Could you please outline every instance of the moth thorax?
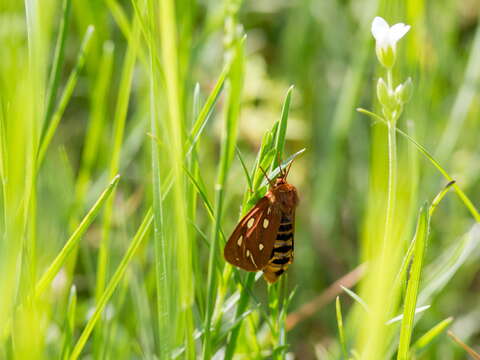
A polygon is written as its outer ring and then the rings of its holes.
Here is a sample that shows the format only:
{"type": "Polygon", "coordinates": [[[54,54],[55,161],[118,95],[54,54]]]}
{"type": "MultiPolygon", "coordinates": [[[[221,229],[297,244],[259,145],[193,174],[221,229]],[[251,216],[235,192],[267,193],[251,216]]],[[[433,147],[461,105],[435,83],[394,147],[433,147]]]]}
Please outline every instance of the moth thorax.
{"type": "Polygon", "coordinates": [[[275,200],[279,202],[284,208],[292,209],[296,207],[298,203],[298,196],[295,188],[289,184],[285,184],[274,191],[274,196],[275,200]]]}

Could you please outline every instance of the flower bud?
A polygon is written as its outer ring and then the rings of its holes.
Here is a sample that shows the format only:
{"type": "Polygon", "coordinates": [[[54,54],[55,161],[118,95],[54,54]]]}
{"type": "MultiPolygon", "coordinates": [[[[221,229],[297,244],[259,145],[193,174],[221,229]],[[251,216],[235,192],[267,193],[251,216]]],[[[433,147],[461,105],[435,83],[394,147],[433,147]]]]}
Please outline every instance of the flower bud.
{"type": "Polygon", "coordinates": [[[379,78],[378,82],[377,83],[377,97],[379,101],[382,106],[390,111],[392,111],[397,106],[397,102],[395,98],[395,94],[390,90],[389,90],[387,85],[383,79],[384,78],[379,78]]]}
{"type": "Polygon", "coordinates": [[[407,103],[410,99],[412,95],[413,91],[413,84],[411,79],[410,77],[402,84],[398,85],[396,89],[395,90],[395,97],[398,103],[402,104],[402,105],[407,103]]]}
{"type": "Polygon", "coordinates": [[[389,99],[388,89],[387,85],[383,79],[384,78],[379,78],[377,84],[377,97],[380,103],[384,106],[386,106],[387,103],[388,105],[389,99]]]}

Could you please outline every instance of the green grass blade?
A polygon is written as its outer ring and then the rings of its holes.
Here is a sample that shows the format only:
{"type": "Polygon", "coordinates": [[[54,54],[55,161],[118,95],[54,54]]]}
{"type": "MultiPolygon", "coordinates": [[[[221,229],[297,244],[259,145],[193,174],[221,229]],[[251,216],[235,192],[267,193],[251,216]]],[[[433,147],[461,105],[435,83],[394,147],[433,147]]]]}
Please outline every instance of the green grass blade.
{"type": "Polygon", "coordinates": [[[107,106],[106,106],[110,85],[113,66],[114,54],[114,46],[112,42],[105,42],[99,68],[99,74],[91,98],[92,108],[92,112],[85,137],[84,147],[82,153],[81,164],[75,186],[75,202],[71,223],[75,223],[78,211],[79,211],[86,196],[91,179],[92,169],[96,161],[102,137],[104,133],[105,121],[107,117],[107,106]]]}
{"type": "MultiPolygon", "coordinates": [[[[303,154],[306,150],[306,148],[304,148],[296,152],[289,157],[279,166],[275,167],[268,175],[270,179],[273,179],[277,177],[280,173],[281,169],[283,170],[289,166],[296,158],[303,154]]],[[[266,186],[268,183],[266,179],[263,179],[262,187],[264,185],[266,186]]]]}
{"type": "MultiPolygon", "coordinates": [[[[158,331],[160,338],[158,342],[160,357],[167,358],[170,353],[170,345],[171,341],[168,329],[168,325],[171,321],[171,317],[169,312],[170,304],[168,293],[169,287],[170,274],[167,270],[167,245],[164,227],[164,219],[163,198],[166,194],[162,192],[161,180],[161,173],[159,163],[160,160],[159,155],[158,144],[152,140],[152,179],[154,199],[153,200],[154,226],[154,243],[155,265],[156,297],[157,316],[159,329],[158,331]]],[[[155,109],[155,94],[158,92],[153,89],[156,85],[151,83],[151,129],[152,133],[157,134],[157,115],[155,109]]],[[[152,75],[152,82],[154,78],[152,75]]]]}
{"type": "Polygon", "coordinates": [[[193,231],[186,220],[188,215],[188,196],[186,192],[185,165],[185,144],[187,135],[186,124],[186,111],[184,107],[186,99],[185,81],[183,69],[184,61],[189,61],[189,56],[184,47],[190,34],[186,28],[182,27],[183,32],[179,32],[179,28],[183,25],[182,19],[187,20],[189,13],[180,13],[182,2],[170,0],[160,0],[158,4],[158,34],[152,34],[160,37],[160,44],[158,58],[161,62],[164,74],[163,95],[166,108],[159,124],[164,125],[165,133],[164,138],[169,144],[167,159],[161,159],[164,165],[172,169],[174,181],[172,188],[172,195],[169,202],[169,214],[172,220],[167,231],[167,242],[176,243],[173,249],[170,245],[167,261],[171,262],[176,276],[174,283],[170,285],[171,311],[175,316],[173,320],[176,324],[175,341],[185,344],[186,348],[185,357],[193,360],[195,353],[193,307],[195,299],[195,275],[193,271],[193,265],[192,254],[194,247],[189,235],[193,231]]]}
{"type": "Polygon", "coordinates": [[[448,328],[453,321],[453,316],[443,320],[430,329],[415,342],[411,349],[414,353],[425,348],[433,341],[442,333],[448,328]]]}
{"type": "Polygon", "coordinates": [[[208,267],[206,313],[205,311],[204,328],[205,332],[204,337],[202,358],[206,360],[210,359],[212,355],[212,350],[211,333],[210,328],[215,306],[216,290],[218,282],[215,264],[218,260],[219,253],[218,249],[224,202],[225,189],[228,175],[235,151],[240,108],[240,103],[243,87],[244,65],[244,41],[236,38],[231,46],[232,61],[230,69],[228,73],[229,87],[226,101],[224,127],[224,137],[222,141],[222,145],[215,189],[215,205],[214,212],[216,220],[212,228],[212,240],[210,248],[208,267]]]}
{"type": "MultiPolygon", "coordinates": [[[[416,237],[414,237],[411,242],[403,259],[401,265],[394,282],[394,287],[398,289],[404,281],[406,277],[407,271],[414,253],[414,251],[416,244],[416,237]]],[[[454,185],[455,181],[451,181],[437,194],[429,208],[429,218],[431,218],[435,211],[438,205],[447,193],[450,188],[454,185]]]]}
{"type": "Polygon", "coordinates": [[[94,31],[94,27],[89,25],[83,39],[77,59],[76,63],[69,77],[60,99],[58,106],[52,115],[40,144],[37,160],[37,169],[41,166],[43,160],[46,152],[61,120],[65,110],[71,98],[79,77],[80,72],[84,65],[87,53],[88,53],[94,31]]]}
{"type": "Polygon", "coordinates": [[[67,307],[67,313],[66,320],[64,326],[64,335],[61,358],[65,360],[69,358],[74,336],[75,324],[77,305],[77,296],[76,287],[73,285],[70,290],[67,307]]]}
{"type": "Polygon", "coordinates": [[[57,97],[58,88],[60,83],[61,71],[64,63],[65,47],[69,26],[72,0],[63,0],[62,5],[62,17],[60,23],[59,29],[52,66],[48,83],[45,114],[42,126],[41,136],[40,139],[42,139],[49,124],[54,108],[55,101],[57,97]]]}
{"type": "MultiPolygon", "coordinates": [[[[209,199],[205,189],[204,188],[196,178],[186,169],[184,169],[185,173],[187,174],[188,178],[194,186],[201,198],[207,212],[210,217],[213,221],[215,224],[216,220],[213,205],[209,199]]],[[[220,226],[219,231],[223,241],[227,240],[224,233],[221,227],[220,226]]]]}
{"type": "Polygon", "coordinates": [[[60,252],[45,272],[38,282],[35,288],[35,297],[39,297],[47,288],[58,273],[61,268],[64,264],[69,255],[76,247],[82,236],[94,220],[102,207],[109,198],[118,183],[120,177],[117,175],[111,182],[98,199],[69,238],[60,252]]]}
{"type": "MultiPolygon", "coordinates": [[[[153,235],[155,267],[155,283],[156,307],[155,311],[157,326],[156,343],[160,359],[167,358],[173,355],[172,350],[175,334],[171,333],[169,327],[174,319],[171,309],[171,298],[169,294],[173,288],[169,268],[168,241],[164,224],[164,200],[165,192],[163,192],[162,183],[168,182],[169,176],[163,173],[160,166],[160,148],[159,141],[151,141],[151,158],[153,198],[154,231],[153,235]]],[[[155,140],[159,140],[160,133],[159,126],[160,112],[157,106],[157,100],[160,96],[159,81],[162,77],[161,70],[157,65],[159,49],[154,30],[155,18],[149,16],[146,37],[148,45],[149,63],[149,106],[150,130],[155,140]]],[[[155,1],[148,1],[147,10],[149,14],[155,13],[155,1]]],[[[171,179],[169,188],[173,187],[173,173],[171,179]]],[[[136,9],[139,7],[134,5],[136,9]]]]}
{"type": "MultiPolygon", "coordinates": [[[[245,312],[248,306],[249,302],[249,291],[246,289],[250,289],[253,285],[255,281],[255,274],[251,273],[248,273],[244,282],[245,286],[242,290],[237,306],[235,317],[235,321],[241,317],[245,312]]],[[[243,322],[238,322],[232,329],[227,343],[224,360],[228,360],[232,359],[235,351],[237,341],[242,323],[243,322]]]]}
{"type": "Polygon", "coordinates": [[[197,117],[193,125],[188,138],[187,145],[189,145],[189,149],[186,153],[188,157],[197,142],[204,129],[210,118],[216,103],[222,91],[224,86],[225,80],[230,70],[230,66],[226,66],[223,70],[218,79],[212,91],[208,97],[205,103],[197,117]]]}
{"type": "MultiPolygon", "coordinates": [[[[119,169],[127,115],[135,65],[137,57],[137,42],[132,42],[128,47],[125,56],[121,76],[113,122],[113,140],[110,161],[108,169],[109,176],[118,173],[119,169]]],[[[96,293],[97,298],[103,293],[108,274],[108,254],[110,239],[111,223],[113,208],[113,196],[106,204],[103,214],[102,235],[97,262],[96,293]]],[[[138,40],[139,32],[138,22],[135,16],[134,25],[134,38],[138,40]]]]}
{"type": "Polygon", "coordinates": [[[275,161],[276,166],[280,166],[279,161],[281,161],[283,157],[283,151],[285,143],[287,127],[291,100],[292,95],[294,87],[293,85],[287,90],[287,94],[283,105],[277,134],[275,142],[275,148],[278,149],[278,157],[275,161]]]}
{"type": "Polygon", "coordinates": [[[467,67],[465,71],[463,81],[452,108],[446,127],[440,140],[439,140],[436,154],[442,161],[452,154],[458,141],[465,122],[468,117],[469,111],[475,101],[477,93],[477,88],[473,84],[477,84],[480,80],[480,68],[478,65],[480,61],[480,23],[477,27],[469,55],[467,67]]]}
{"type": "MultiPolygon", "coordinates": [[[[414,145],[432,164],[445,178],[449,182],[455,181],[431,154],[428,150],[409,135],[396,127],[396,131],[402,136],[404,137],[414,145]]],[[[452,186],[455,191],[474,218],[478,222],[480,222],[480,214],[474,205],[471,201],[456,183],[453,183],[452,186]]],[[[386,126],[386,121],[378,115],[367,110],[361,108],[357,108],[357,111],[372,117],[373,118],[386,126]]]]}
{"type": "Polygon", "coordinates": [[[343,358],[343,359],[347,360],[348,358],[348,354],[346,348],[345,338],[343,324],[343,320],[341,306],[341,305],[339,297],[338,295],[336,298],[336,315],[338,331],[340,345],[342,350],[343,358]]]}
{"type": "Polygon", "coordinates": [[[352,290],[342,285],[339,286],[354,300],[358,303],[368,312],[370,311],[368,304],[357,294],[352,290]]]}
{"type": "Polygon", "coordinates": [[[82,351],[89,337],[107,304],[124,275],[129,265],[140,245],[150,230],[152,225],[153,219],[152,211],[150,208],[146,214],[131,243],[111,279],[108,285],[99,299],[94,312],[85,327],[72,351],[70,358],[70,360],[74,360],[78,358],[82,351]]]}
{"type": "Polygon", "coordinates": [[[406,292],[404,307],[403,318],[401,327],[397,358],[399,360],[407,360],[409,357],[410,349],[410,343],[413,330],[415,310],[416,307],[421,274],[423,266],[424,256],[428,234],[429,218],[427,205],[424,205],[420,211],[415,238],[415,248],[413,256],[414,256],[412,264],[406,292]]]}
{"type": "Polygon", "coordinates": [[[249,172],[247,168],[246,164],[240,151],[237,146],[236,148],[236,152],[242,166],[245,176],[247,180],[248,187],[250,191],[253,191],[253,183],[249,172]]]}
{"type": "MultiPolygon", "coordinates": [[[[128,16],[120,4],[115,0],[108,0],[105,2],[109,9],[112,17],[118,26],[127,41],[128,44],[135,45],[138,41],[135,32],[135,24],[129,24],[128,16]]],[[[140,60],[146,68],[148,68],[146,55],[143,47],[138,47],[138,56],[140,60]]],[[[135,9],[134,15],[141,26],[142,32],[143,34],[144,30],[143,24],[141,21],[141,15],[140,11],[137,11],[137,1],[131,0],[132,3],[135,9]]]]}
{"type": "Polygon", "coordinates": [[[419,296],[419,301],[422,303],[429,301],[434,295],[441,291],[459,270],[462,265],[471,257],[474,252],[480,245],[480,226],[476,223],[461,239],[456,241],[441,252],[436,261],[427,268],[424,284],[425,284],[419,296]]]}
{"type": "Polygon", "coordinates": [[[8,222],[7,213],[7,184],[6,184],[8,176],[7,171],[7,165],[8,161],[7,156],[8,155],[7,148],[7,142],[5,130],[5,118],[2,100],[0,99],[0,157],[0,179],[2,190],[1,199],[2,223],[5,234],[7,231],[7,226],[8,222]]]}
{"type": "Polygon", "coordinates": [[[431,218],[435,211],[437,207],[441,201],[448,192],[451,187],[455,184],[455,180],[451,181],[443,188],[441,192],[438,193],[432,202],[429,208],[429,217],[431,218]]]}

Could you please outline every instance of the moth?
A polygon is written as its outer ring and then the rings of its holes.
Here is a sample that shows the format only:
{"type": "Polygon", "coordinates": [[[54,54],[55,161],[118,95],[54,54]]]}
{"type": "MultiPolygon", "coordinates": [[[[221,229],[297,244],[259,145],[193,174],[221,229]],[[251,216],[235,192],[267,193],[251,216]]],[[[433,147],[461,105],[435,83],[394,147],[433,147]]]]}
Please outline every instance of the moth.
{"type": "Polygon", "coordinates": [[[264,172],[270,186],[268,192],[256,204],[239,222],[226,244],[224,251],[224,258],[231,264],[244,270],[253,272],[262,271],[265,279],[270,283],[275,283],[293,261],[294,249],[294,238],[295,210],[299,201],[296,188],[286,181],[291,165],[285,170],[280,169],[280,175],[273,183],[264,172]]]}

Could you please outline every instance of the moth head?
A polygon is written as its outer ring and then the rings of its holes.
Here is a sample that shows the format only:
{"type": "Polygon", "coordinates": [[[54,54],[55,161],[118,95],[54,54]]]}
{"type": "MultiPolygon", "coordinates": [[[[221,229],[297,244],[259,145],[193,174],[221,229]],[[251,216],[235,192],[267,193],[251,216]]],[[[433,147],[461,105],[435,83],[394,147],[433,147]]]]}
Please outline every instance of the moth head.
{"type": "Polygon", "coordinates": [[[278,187],[287,183],[285,178],[281,176],[277,178],[275,182],[275,187],[278,187]]]}
{"type": "Polygon", "coordinates": [[[280,159],[279,157],[278,163],[280,164],[279,167],[280,173],[278,177],[277,177],[275,181],[272,181],[268,176],[264,169],[261,166],[260,169],[264,175],[270,185],[271,189],[282,185],[287,183],[286,179],[290,170],[292,164],[294,159],[290,162],[286,168],[282,168],[280,159]]]}
{"type": "Polygon", "coordinates": [[[286,183],[282,183],[271,190],[272,195],[280,205],[283,211],[289,213],[293,209],[297,207],[299,200],[296,188],[292,184],[286,183]]]}

